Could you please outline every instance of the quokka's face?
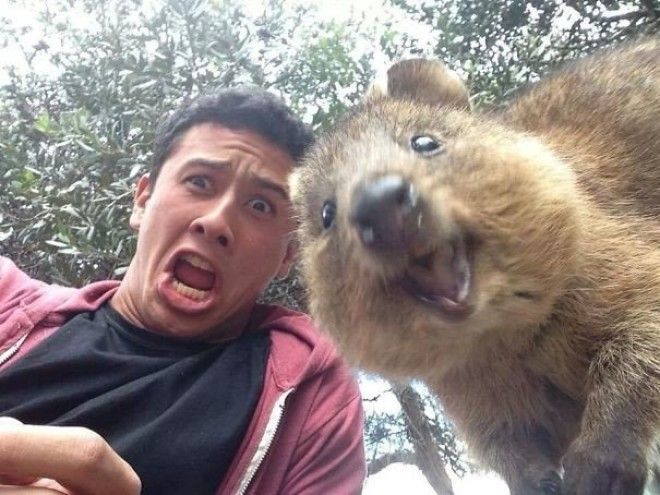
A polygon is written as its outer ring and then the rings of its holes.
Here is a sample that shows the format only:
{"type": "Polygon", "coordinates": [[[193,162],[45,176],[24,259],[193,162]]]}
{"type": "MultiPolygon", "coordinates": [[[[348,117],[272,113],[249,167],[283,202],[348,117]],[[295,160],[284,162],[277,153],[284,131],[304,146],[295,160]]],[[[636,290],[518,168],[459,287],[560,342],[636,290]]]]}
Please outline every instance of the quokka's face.
{"type": "Polygon", "coordinates": [[[310,309],[322,327],[334,335],[350,359],[367,368],[403,375],[420,374],[441,355],[475,337],[508,326],[518,327],[543,320],[573,269],[578,231],[573,177],[569,169],[538,141],[479,119],[465,111],[380,95],[373,97],[347,121],[321,139],[292,179],[292,190],[299,219],[303,272],[310,291],[310,309]]]}

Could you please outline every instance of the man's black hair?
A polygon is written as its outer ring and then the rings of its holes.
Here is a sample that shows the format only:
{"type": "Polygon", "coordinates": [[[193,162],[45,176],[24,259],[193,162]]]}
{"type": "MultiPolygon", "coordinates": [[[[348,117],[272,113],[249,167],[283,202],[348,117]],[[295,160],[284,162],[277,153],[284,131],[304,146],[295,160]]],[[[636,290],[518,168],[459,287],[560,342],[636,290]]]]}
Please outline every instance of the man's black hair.
{"type": "Polygon", "coordinates": [[[183,104],[157,126],[154,142],[154,151],[150,176],[152,184],[156,181],[161,168],[185,132],[193,126],[204,123],[216,123],[232,129],[250,131],[262,137],[287,152],[297,163],[314,139],[311,128],[302,122],[286,105],[282,100],[264,89],[255,87],[231,89],[218,89],[210,93],[203,94],[183,104]]]}

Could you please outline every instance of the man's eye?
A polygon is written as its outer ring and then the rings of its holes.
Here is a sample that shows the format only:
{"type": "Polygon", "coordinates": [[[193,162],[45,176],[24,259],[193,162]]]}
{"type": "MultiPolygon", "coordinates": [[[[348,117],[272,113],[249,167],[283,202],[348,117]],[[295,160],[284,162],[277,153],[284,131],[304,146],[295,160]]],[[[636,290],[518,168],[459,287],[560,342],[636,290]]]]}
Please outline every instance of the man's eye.
{"type": "Polygon", "coordinates": [[[256,198],[249,201],[249,206],[253,209],[261,213],[270,213],[274,210],[272,206],[266,201],[262,199],[256,198]]]}
{"type": "Polygon", "coordinates": [[[187,182],[194,186],[195,188],[202,189],[208,189],[211,187],[211,183],[210,179],[204,176],[192,176],[187,179],[187,182]]]}

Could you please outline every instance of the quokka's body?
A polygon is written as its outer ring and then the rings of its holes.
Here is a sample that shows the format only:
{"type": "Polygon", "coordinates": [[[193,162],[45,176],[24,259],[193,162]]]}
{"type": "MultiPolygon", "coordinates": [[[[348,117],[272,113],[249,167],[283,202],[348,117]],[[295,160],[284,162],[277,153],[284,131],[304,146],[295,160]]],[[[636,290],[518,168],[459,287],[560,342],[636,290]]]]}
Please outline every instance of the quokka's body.
{"type": "Polygon", "coordinates": [[[514,494],[638,495],[653,468],[660,431],[660,42],[649,40],[577,60],[525,91],[498,114],[480,115],[470,112],[465,87],[439,63],[417,60],[400,63],[389,70],[386,89],[372,89],[358,109],[319,141],[290,183],[300,221],[303,273],[309,288],[311,313],[354,364],[392,378],[421,378],[432,388],[477,458],[504,476],[514,494]]]}

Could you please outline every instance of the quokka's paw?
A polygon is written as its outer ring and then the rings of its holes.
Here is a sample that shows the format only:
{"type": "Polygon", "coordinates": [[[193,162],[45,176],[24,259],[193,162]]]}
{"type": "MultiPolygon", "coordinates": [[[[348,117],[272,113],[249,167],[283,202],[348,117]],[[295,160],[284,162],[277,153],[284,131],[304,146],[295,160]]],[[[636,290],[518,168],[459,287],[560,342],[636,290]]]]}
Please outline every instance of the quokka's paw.
{"type": "Polygon", "coordinates": [[[521,482],[517,487],[511,487],[511,495],[563,495],[562,480],[558,472],[552,469],[535,474],[530,474],[526,480],[521,482]]]}
{"type": "Polygon", "coordinates": [[[563,462],[565,472],[564,479],[564,495],[643,495],[648,471],[647,461],[644,456],[639,453],[638,449],[620,444],[616,446],[604,447],[600,445],[590,445],[577,442],[564,457],[563,462]]]}
{"type": "Polygon", "coordinates": [[[538,486],[540,490],[543,495],[562,495],[563,492],[562,487],[563,483],[561,478],[556,471],[552,471],[538,481],[538,486]]]}

